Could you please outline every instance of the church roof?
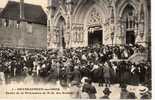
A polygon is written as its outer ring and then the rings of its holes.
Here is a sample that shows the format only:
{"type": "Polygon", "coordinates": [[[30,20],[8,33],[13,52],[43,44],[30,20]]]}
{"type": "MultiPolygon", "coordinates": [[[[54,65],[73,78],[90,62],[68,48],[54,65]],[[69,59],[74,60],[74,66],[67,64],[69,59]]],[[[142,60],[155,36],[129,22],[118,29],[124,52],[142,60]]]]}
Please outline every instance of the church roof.
{"type": "MultiPolygon", "coordinates": [[[[35,5],[24,3],[24,20],[23,18],[22,21],[30,22],[33,23],[46,25],[47,23],[47,16],[45,12],[43,10],[41,6],[37,5],[35,5]]],[[[21,20],[21,19],[20,18],[20,2],[10,1],[9,1],[6,6],[0,14],[0,18],[5,18],[13,20],[21,20]]]]}

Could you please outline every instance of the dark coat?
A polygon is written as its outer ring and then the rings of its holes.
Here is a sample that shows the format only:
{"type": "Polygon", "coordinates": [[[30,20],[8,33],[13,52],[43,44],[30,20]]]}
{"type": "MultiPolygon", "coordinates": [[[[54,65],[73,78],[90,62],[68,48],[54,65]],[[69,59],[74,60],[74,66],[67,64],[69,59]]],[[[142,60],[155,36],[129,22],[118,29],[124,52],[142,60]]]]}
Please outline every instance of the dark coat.
{"type": "Polygon", "coordinates": [[[128,99],[129,92],[125,90],[126,91],[121,91],[120,95],[120,99],[128,99]]]}
{"type": "Polygon", "coordinates": [[[99,67],[98,69],[94,69],[91,73],[92,80],[95,82],[97,82],[101,79],[103,72],[99,67]]]}
{"type": "Polygon", "coordinates": [[[110,79],[110,67],[104,67],[103,73],[104,71],[103,75],[104,73],[104,78],[106,78],[110,79]]]}
{"type": "Polygon", "coordinates": [[[56,70],[52,69],[54,70],[51,69],[48,77],[48,81],[55,82],[56,82],[58,78],[58,74],[56,70]]]}
{"type": "Polygon", "coordinates": [[[81,80],[81,74],[79,70],[74,70],[72,73],[72,77],[73,81],[75,81],[80,82],[81,80]]]}
{"type": "Polygon", "coordinates": [[[96,95],[95,95],[97,92],[95,87],[90,84],[84,84],[83,89],[82,87],[82,92],[85,92],[89,94],[90,99],[96,99],[96,95]]]}
{"type": "Polygon", "coordinates": [[[5,65],[1,64],[0,65],[0,72],[4,72],[4,67],[3,66],[5,65]]]}
{"type": "Polygon", "coordinates": [[[82,68],[81,71],[81,76],[84,77],[90,77],[90,70],[87,68],[82,68]]]}

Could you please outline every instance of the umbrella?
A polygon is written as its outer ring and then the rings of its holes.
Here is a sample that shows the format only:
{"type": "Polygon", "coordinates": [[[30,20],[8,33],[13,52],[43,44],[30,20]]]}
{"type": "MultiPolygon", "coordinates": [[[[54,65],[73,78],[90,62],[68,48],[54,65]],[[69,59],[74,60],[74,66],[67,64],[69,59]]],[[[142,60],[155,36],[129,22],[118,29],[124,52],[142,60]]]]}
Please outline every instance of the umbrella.
{"type": "Polygon", "coordinates": [[[110,62],[118,62],[127,61],[129,60],[123,59],[111,59],[110,62]]]}
{"type": "Polygon", "coordinates": [[[147,62],[147,54],[143,53],[137,53],[135,54],[130,57],[129,57],[128,61],[133,62],[131,63],[139,64],[147,62]]]}

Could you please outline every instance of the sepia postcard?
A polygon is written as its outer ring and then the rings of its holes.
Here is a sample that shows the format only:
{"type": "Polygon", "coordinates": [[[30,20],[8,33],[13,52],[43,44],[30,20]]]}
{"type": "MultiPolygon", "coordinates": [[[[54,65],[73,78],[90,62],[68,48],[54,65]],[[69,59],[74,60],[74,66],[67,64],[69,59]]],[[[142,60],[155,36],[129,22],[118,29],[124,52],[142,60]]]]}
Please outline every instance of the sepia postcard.
{"type": "Polygon", "coordinates": [[[151,0],[0,0],[0,99],[69,99],[114,99],[112,100],[121,99],[152,99],[152,76],[151,41],[151,0]]]}

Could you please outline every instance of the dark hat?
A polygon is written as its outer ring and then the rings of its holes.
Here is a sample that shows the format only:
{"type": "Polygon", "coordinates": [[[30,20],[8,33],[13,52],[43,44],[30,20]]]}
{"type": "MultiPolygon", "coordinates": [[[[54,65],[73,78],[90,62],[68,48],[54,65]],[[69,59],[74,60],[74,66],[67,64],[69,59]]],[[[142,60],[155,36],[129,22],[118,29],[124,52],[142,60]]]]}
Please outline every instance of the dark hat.
{"type": "Polygon", "coordinates": [[[85,82],[90,83],[92,82],[91,79],[85,79],[85,82]]]}
{"type": "Polygon", "coordinates": [[[136,99],[136,96],[134,92],[129,92],[128,97],[128,99],[136,99]]]}
{"type": "Polygon", "coordinates": [[[110,88],[105,88],[103,91],[104,94],[110,94],[112,92],[108,89],[110,88]]]}
{"type": "Polygon", "coordinates": [[[128,88],[127,87],[127,85],[126,84],[122,84],[121,88],[124,89],[128,88]]]}

